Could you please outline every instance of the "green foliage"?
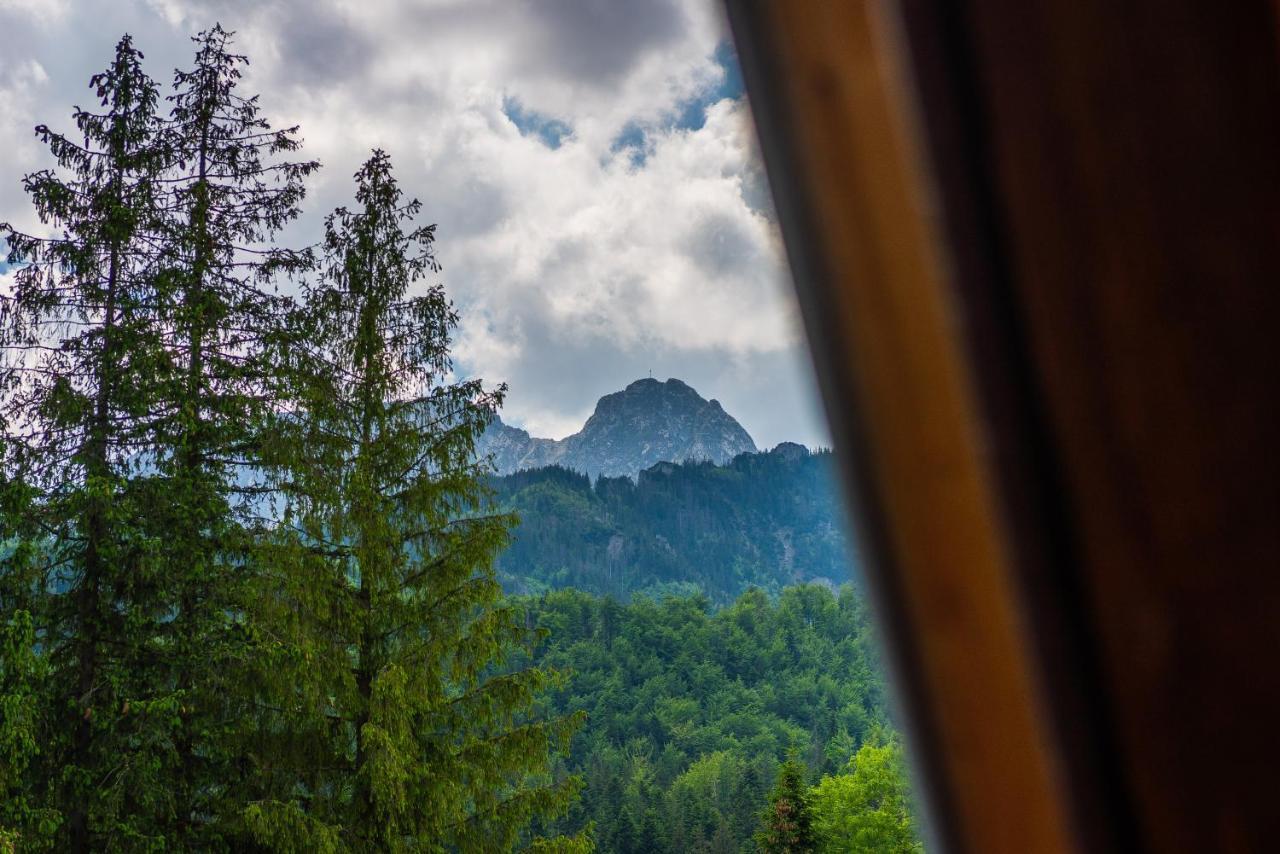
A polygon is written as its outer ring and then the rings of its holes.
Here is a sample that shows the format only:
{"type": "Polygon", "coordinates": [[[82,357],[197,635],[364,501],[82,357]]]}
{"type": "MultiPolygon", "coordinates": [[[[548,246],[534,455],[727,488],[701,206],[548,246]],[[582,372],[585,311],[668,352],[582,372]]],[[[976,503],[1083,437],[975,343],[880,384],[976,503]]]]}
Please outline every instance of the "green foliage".
{"type": "Polygon", "coordinates": [[[638,479],[602,477],[593,485],[587,477],[555,466],[495,478],[494,486],[502,505],[519,514],[522,520],[511,547],[498,559],[498,569],[509,590],[526,593],[569,587],[624,599],[637,592],[655,597],[702,591],[716,604],[727,604],[751,586],[775,593],[788,584],[824,579],[834,584],[848,580],[850,544],[843,531],[831,455],[786,445],[774,452],[742,455],[723,467],[708,463],[661,464],[641,473],[638,479]]]}
{"type": "Polygon", "coordinates": [[[0,558],[0,595],[6,608],[27,610],[48,671],[30,727],[37,733],[40,793],[48,813],[66,814],[56,845],[80,850],[112,840],[140,849],[156,841],[155,824],[167,809],[168,788],[163,777],[166,722],[128,713],[136,703],[158,701],[170,692],[157,676],[152,638],[167,604],[159,593],[155,541],[144,525],[158,479],[140,463],[156,440],[156,407],[168,370],[158,322],[163,296],[156,282],[165,222],[160,178],[165,164],[158,89],[141,68],[141,55],[127,36],[119,41],[111,65],[90,80],[99,111],[76,109],[72,135],[36,128],[58,167],[28,175],[23,182],[37,213],[54,237],[29,236],[0,223],[15,272],[15,289],[0,300],[0,387],[6,431],[4,465],[10,494],[23,493],[23,501],[5,506],[4,530],[17,544],[0,558]]]}
{"type": "Polygon", "coordinates": [[[277,375],[287,303],[264,290],[276,273],[302,266],[306,258],[265,245],[296,212],[304,178],[316,165],[276,161],[298,146],[292,131],[272,132],[253,99],[236,93],[244,58],[228,52],[230,36],[218,27],[199,36],[194,67],[176,74],[169,115],[161,115],[159,90],[141,68],[142,56],[126,35],[111,66],[90,80],[103,111],[77,110],[75,137],[37,129],[60,168],[27,176],[26,185],[38,214],[62,236],[44,240],[1,225],[18,285],[0,311],[5,411],[22,430],[10,432],[6,464],[38,496],[13,518],[24,545],[5,562],[3,584],[16,604],[28,599],[50,662],[47,760],[60,778],[56,797],[67,817],[62,843],[73,849],[225,845],[219,826],[235,808],[240,725],[251,706],[243,663],[254,659],[250,635],[240,618],[251,587],[243,554],[250,538],[238,476],[252,460],[253,434],[267,410],[285,404],[266,383],[277,375]]]}
{"type": "Polygon", "coordinates": [[[784,762],[780,769],[766,809],[761,818],[761,827],[755,837],[760,851],[766,854],[804,854],[815,851],[815,838],[807,788],[804,781],[805,767],[793,758],[784,762]]]}
{"type": "Polygon", "coordinates": [[[0,629],[0,851],[13,851],[20,845],[23,851],[44,850],[59,822],[59,816],[51,809],[40,806],[38,795],[42,788],[33,773],[32,763],[41,755],[38,713],[39,689],[47,674],[47,661],[37,650],[31,614],[17,610],[0,629]]]}
{"type": "Polygon", "coordinates": [[[864,601],[850,585],[836,593],[815,584],[785,588],[775,602],[759,590],[747,591],[728,607],[713,611],[706,597],[636,598],[628,604],[574,590],[556,591],[525,601],[532,617],[550,633],[534,662],[573,672],[569,682],[551,693],[546,703],[550,714],[587,712],[588,722],[573,739],[566,771],[582,775],[586,783],[581,800],[564,818],[546,826],[571,833],[592,823],[602,851],[749,851],[778,768],[794,745],[813,774],[839,773],[858,746],[890,729],[885,693],[864,601]]]}
{"type": "Polygon", "coordinates": [[[327,221],[322,279],[307,286],[307,312],[296,319],[307,331],[308,351],[300,356],[301,408],[278,419],[265,458],[282,490],[282,524],[273,535],[274,551],[263,552],[274,584],[254,607],[256,622],[282,643],[272,660],[273,713],[263,717],[264,791],[247,819],[260,844],[282,844],[277,827],[288,828],[288,848],[313,828],[316,848],[338,839],[347,851],[507,850],[532,817],[562,813],[577,792],[576,778],[552,775],[551,754],[566,745],[581,716],[534,717],[530,713],[540,692],[563,681],[553,670],[531,667],[497,672],[509,649],[537,640],[518,612],[503,602],[491,562],[507,542],[512,517],[491,511],[473,444],[500,402],[503,390],[486,391],[477,381],[449,383],[449,333],[458,318],[438,285],[408,296],[412,284],[438,268],[433,257],[434,226],[413,227],[420,203],[403,199],[386,154],[377,151],[356,175],[357,210],[338,209],[327,221]]]}
{"type": "Polygon", "coordinates": [[[924,849],[917,836],[903,752],[899,743],[891,742],[883,745],[864,744],[849,762],[846,773],[824,777],[812,791],[810,799],[820,851],[836,854],[916,854],[924,849]]]}
{"type": "Polygon", "coordinates": [[[245,809],[244,818],[249,834],[268,850],[282,854],[340,854],[348,849],[343,844],[339,830],[310,815],[297,803],[268,802],[251,804],[245,809]]]}
{"type": "Polygon", "coordinates": [[[288,344],[289,302],[270,292],[274,276],[305,268],[309,256],[274,245],[279,229],[297,216],[304,193],[303,179],[318,167],[314,162],[286,159],[300,148],[296,129],[275,130],[261,114],[256,97],[239,90],[246,58],[232,51],[232,34],[217,26],[196,36],[192,66],[174,73],[171,117],[158,138],[167,153],[165,253],[158,278],[168,299],[160,325],[172,375],[163,388],[155,465],[165,480],[145,518],[156,529],[166,594],[174,615],[162,625],[164,662],[178,702],[171,783],[180,844],[202,847],[230,844],[226,829],[237,818],[244,796],[246,722],[251,721],[256,699],[242,688],[253,683],[251,669],[261,658],[254,631],[242,618],[254,597],[257,566],[252,557],[254,504],[245,497],[258,485],[250,474],[257,436],[271,411],[292,405],[288,365],[280,349],[288,344]]]}
{"type": "Polygon", "coordinates": [[[527,850],[533,854],[591,854],[596,848],[592,833],[593,828],[589,827],[572,836],[536,837],[530,841],[527,850]]]}
{"type": "MultiPolygon", "coordinates": [[[[579,782],[552,767],[552,753],[566,746],[579,717],[537,717],[534,702],[563,677],[550,669],[502,670],[509,649],[532,646],[537,634],[502,599],[491,561],[507,541],[512,517],[491,511],[473,443],[502,398],[475,382],[449,384],[449,332],[458,319],[438,286],[414,297],[407,290],[436,266],[430,251],[434,227],[401,229],[420,206],[402,202],[384,154],[377,153],[358,175],[358,211],[339,210],[328,220],[321,276],[304,289],[305,306],[274,293],[279,276],[313,271],[314,256],[273,245],[281,228],[296,216],[313,163],[286,159],[299,148],[295,129],[273,130],[240,85],[245,58],[230,51],[231,35],[218,27],[197,36],[194,66],[175,75],[168,116],[130,38],[120,40],[113,63],[91,81],[102,112],[77,110],[74,136],[38,128],[59,168],[27,176],[27,191],[53,239],[0,228],[16,278],[12,293],[0,295],[0,457],[0,605],[6,618],[0,688],[1,845],[62,850],[500,850],[516,844],[530,819],[563,811],[579,782]]],[[[590,844],[582,837],[544,838],[539,845],[570,850],[590,844]]]]}

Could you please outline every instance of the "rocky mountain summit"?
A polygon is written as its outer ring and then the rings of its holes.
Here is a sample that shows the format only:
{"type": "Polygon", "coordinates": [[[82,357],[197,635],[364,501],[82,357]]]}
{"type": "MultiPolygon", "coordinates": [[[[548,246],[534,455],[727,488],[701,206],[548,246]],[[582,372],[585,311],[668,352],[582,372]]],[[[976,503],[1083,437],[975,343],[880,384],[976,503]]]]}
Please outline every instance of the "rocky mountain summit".
{"type": "Polygon", "coordinates": [[[706,400],[687,384],[675,378],[663,382],[649,377],[631,383],[624,390],[602,397],[582,430],[561,440],[531,437],[527,431],[495,421],[479,440],[477,453],[492,456],[500,475],[554,464],[593,476],[635,476],[658,462],[711,461],[722,465],[739,454],[756,452],[756,445],[745,429],[714,400],[706,400]]]}

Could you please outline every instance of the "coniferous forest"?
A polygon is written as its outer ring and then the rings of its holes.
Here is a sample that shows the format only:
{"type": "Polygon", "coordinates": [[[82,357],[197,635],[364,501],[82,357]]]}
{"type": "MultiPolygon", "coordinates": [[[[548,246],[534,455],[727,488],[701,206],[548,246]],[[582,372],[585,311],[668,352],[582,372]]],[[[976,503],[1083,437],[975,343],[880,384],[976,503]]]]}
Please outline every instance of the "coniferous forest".
{"type": "MultiPolygon", "coordinates": [[[[892,728],[862,596],[852,587],[784,586],[791,576],[768,572],[773,546],[744,548],[723,531],[669,546],[751,552],[752,560],[720,560],[706,577],[681,577],[677,561],[632,586],[584,584],[597,552],[567,555],[562,579],[503,590],[524,559],[513,491],[536,483],[495,480],[475,444],[501,406],[506,388],[455,377],[449,347],[458,316],[436,279],[435,230],[383,151],[373,151],[311,245],[285,246],[281,235],[300,216],[317,162],[306,159],[299,128],[276,127],[241,77],[248,61],[220,26],[194,37],[190,63],[163,83],[149,76],[141,50],[126,35],[67,125],[35,128],[53,166],[23,179],[43,229],[33,235],[0,221],[14,286],[0,301],[0,851],[920,851],[899,737],[892,728]]],[[[635,484],[582,484],[572,477],[551,499],[606,503],[635,484]]],[[[714,506],[747,505],[739,470],[689,469],[722,485],[714,506]]],[[[838,568],[830,530],[784,543],[838,568]]]]}
{"type": "Polygon", "coordinates": [[[831,452],[810,452],[798,445],[784,444],[770,452],[740,455],[723,466],[706,462],[662,463],[639,473],[638,479],[599,477],[593,484],[587,476],[555,466],[513,473],[492,481],[497,502],[518,513],[522,521],[509,548],[498,557],[498,571],[509,589],[522,592],[568,587],[624,599],[638,592],[652,597],[701,591],[717,605],[727,605],[752,586],[775,594],[790,583],[817,582],[835,586],[850,577],[850,543],[843,530],[831,452]]]}
{"type": "Polygon", "coordinates": [[[554,591],[526,603],[550,635],[535,661],[545,667],[571,670],[573,678],[539,702],[549,717],[586,713],[588,722],[573,738],[565,767],[585,781],[581,798],[551,828],[570,833],[592,825],[599,850],[622,852],[727,852],[754,851],[911,852],[921,850],[909,801],[901,744],[886,713],[886,697],[864,601],[850,585],[835,593],[818,584],[787,587],[775,601],[756,588],[717,610],[705,596],[668,597],[658,602],[640,595],[627,604],[573,590],[554,591]],[[812,825],[808,844],[789,838],[789,803],[812,825]],[[793,776],[793,790],[783,789],[788,769],[793,776]]]}

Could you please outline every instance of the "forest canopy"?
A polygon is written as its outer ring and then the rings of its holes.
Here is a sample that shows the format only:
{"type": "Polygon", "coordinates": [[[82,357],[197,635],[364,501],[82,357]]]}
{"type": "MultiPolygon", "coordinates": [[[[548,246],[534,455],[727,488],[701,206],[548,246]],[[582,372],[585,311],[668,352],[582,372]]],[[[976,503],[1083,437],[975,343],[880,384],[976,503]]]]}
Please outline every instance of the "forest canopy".
{"type": "Polygon", "coordinates": [[[864,599],[848,584],[835,593],[818,584],[787,587],[775,601],[759,590],[748,591],[727,607],[714,609],[706,596],[670,597],[657,601],[641,596],[626,604],[574,590],[555,591],[522,603],[550,635],[535,659],[541,666],[569,670],[574,676],[543,700],[550,715],[586,712],[587,723],[573,738],[565,769],[585,779],[582,797],[552,828],[572,833],[592,825],[599,850],[621,852],[719,852],[786,850],[908,852],[921,851],[899,739],[887,712],[886,692],[864,599]],[[809,798],[814,847],[771,848],[756,839],[773,804],[772,791],[789,757],[798,769],[799,785],[809,798]]]}
{"type": "Polygon", "coordinates": [[[492,480],[497,503],[521,516],[511,544],[497,559],[498,571],[509,591],[527,593],[569,587],[625,599],[636,592],[659,598],[667,594],[702,592],[718,605],[727,605],[752,586],[776,595],[783,587],[800,582],[820,582],[835,587],[850,577],[851,543],[844,530],[831,453],[785,444],[770,452],[742,454],[723,466],[704,461],[660,464],[631,477],[589,477],[555,466],[518,472],[492,480]]]}

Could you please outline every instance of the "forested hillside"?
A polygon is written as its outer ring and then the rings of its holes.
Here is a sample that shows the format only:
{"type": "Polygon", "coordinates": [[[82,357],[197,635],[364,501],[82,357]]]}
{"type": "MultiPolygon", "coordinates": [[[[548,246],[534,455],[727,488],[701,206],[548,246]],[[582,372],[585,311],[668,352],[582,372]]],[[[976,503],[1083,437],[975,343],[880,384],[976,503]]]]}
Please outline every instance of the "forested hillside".
{"type": "Polygon", "coordinates": [[[805,784],[822,782],[807,800],[820,851],[914,851],[919,847],[910,818],[901,750],[888,717],[885,691],[863,598],[848,584],[835,593],[820,585],[786,588],[774,603],[760,590],[748,591],[729,606],[715,611],[705,597],[636,598],[627,605],[569,589],[526,600],[532,619],[551,633],[536,658],[539,665],[571,671],[571,680],[545,701],[552,716],[585,711],[588,723],[575,735],[566,767],[586,780],[581,800],[555,828],[574,833],[592,824],[598,849],[613,852],[733,852],[762,850],[755,842],[783,761],[792,753],[800,763],[805,784]]]}
{"type": "Polygon", "coordinates": [[[567,587],[624,598],[634,593],[702,592],[714,603],[725,604],[753,585],[774,594],[786,585],[814,580],[836,586],[850,579],[850,543],[844,532],[831,453],[811,453],[799,445],[782,444],[770,452],[740,455],[723,467],[708,463],[662,463],[641,472],[637,480],[601,477],[593,485],[588,477],[553,466],[494,479],[498,502],[521,517],[511,547],[498,558],[498,570],[509,591],[526,593],[567,587]]]}

